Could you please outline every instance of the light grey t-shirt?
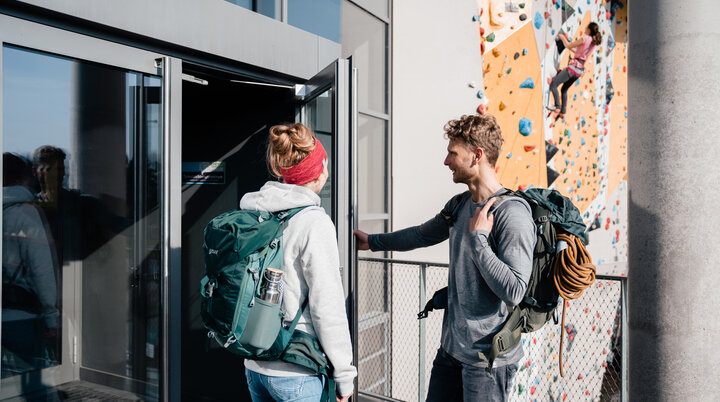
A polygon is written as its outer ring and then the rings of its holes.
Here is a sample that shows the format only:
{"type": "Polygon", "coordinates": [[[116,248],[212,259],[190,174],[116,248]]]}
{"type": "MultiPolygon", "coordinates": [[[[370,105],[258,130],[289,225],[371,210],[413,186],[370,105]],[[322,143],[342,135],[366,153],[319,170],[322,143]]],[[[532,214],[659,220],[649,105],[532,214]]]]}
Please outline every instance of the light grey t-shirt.
{"type": "MultiPolygon", "coordinates": [[[[501,328],[508,315],[508,308],[518,304],[523,298],[531,272],[533,253],[536,240],[535,229],[529,205],[522,199],[514,197],[506,199],[496,207],[492,235],[497,255],[491,248],[486,231],[469,232],[469,222],[476,208],[485,206],[485,202],[476,203],[468,196],[460,205],[454,224],[450,226],[440,214],[421,225],[388,234],[370,235],[369,242],[372,250],[407,250],[436,244],[446,239],[450,241],[450,267],[448,277],[448,307],[444,313],[441,343],[444,350],[454,358],[464,363],[483,367],[488,365],[478,356],[478,352],[488,353],[492,338],[501,328]]],[[[496,367],[518,362],[524,354],[520,344],[516,349],[495,360],[496,367]]],[[[506,190],[500,190],[495,196],[503,194],[506,190]]]]}

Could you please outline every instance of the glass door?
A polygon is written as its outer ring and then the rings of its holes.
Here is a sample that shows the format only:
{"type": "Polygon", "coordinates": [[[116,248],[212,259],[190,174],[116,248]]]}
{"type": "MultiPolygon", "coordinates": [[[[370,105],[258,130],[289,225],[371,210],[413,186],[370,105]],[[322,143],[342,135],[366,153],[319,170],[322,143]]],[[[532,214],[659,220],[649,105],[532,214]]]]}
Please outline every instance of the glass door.
{"type": "Polygon", "coordinates": [[[328,154],[328,166],[330,177],[320,194],[323,206],[336,225],[338,238],[342,278],[347,300],[347,306],[355,352],[355,361],[357,361],[357,291],[356,250],[352,231],[357,225],[357,161],[357,109],[356,92],[357,70],[353,68],[351,59],[338,59],[304,84],[297,87],[297,95],[300,100],[296,119],[311,128],[324,146],[328,154]]]}
{"type": "Polygon", "coordinates": [[[29,399],[60,395],[71,399],[78,394],[101,400],[127,397],[158,401],[163,377],[163,247],[162,240],[163,92],[163,80],[155,62],[157,55],[0,15],[3,179],[3,229],[2,340],[0,398],[19,397],[29,399]]]}

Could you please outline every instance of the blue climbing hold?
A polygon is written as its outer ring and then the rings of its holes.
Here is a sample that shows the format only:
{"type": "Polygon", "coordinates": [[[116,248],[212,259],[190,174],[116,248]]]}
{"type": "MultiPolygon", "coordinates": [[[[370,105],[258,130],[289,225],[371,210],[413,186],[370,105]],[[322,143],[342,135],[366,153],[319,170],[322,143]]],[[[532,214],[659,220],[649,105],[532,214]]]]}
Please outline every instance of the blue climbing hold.
{"type": "Polygon", "coordinates": [[[551,32],[552,35],[555,35],[555,29],[552,29],[551,32]]]}
{"type": "Polygon", "coordinates": [[[538,12],[537,11],[534,17],[534,25],[536,29],[540,29],[542,27],[544,20],[543,15],[538,12]]]}
{"type": "Polygon", "coordinates": [[[613,37],[609,37],[607,43],[608,49],[610,50],[614,48],[616,43],[613,37]]]}
{"type": "Polygon", "coordinates": [[[530,120],[526,118],[522,118],[519,122],[519,132],[524,136],[529,136],[532,130],[532,125],[531,120],[530,120]]]}
{"type": "Polygon", "coordinates": [[[474,20],[472,21],[478,21],[480,20],[480,16],[478,15],[474,15],[472,19],[474,20]]]}
{"type": "Polygon", "coordinates": [[[581,138],[581,145],[586,145],[586,140],[583,138],[581,138]]]}
{"type": "Polygon", "coordinates": [[[481,89],[480,91],[478,91],[477,96],[480,100],[481,99],[484,97],[483,91],[481,89]]]}
{"type": "Polygon", "coordinates": [[[506,157],[508,159],[512,158],[512,154],[513,156],[512,152],[511,152],[507,154],[506,157]]]}
{"type": "Polygon", "coordinates": [[[574,94],[573,97],[573,101],[576,101],[577,99],[577,94],[574,94]]]}
{"type": "Polygon", "coordinates": [[[527,48],[523,48],[522,54],[523,56],[527,55],[527,52],[528,54],[527,48]]]}
{"type": "Polygon", "coordinates": [[[527,79],[523,81],[520,85],[520,88],[526,88],[533,89],[534,87],[534,83],[532,79],[533,78],[528,77],[527,79]]]}

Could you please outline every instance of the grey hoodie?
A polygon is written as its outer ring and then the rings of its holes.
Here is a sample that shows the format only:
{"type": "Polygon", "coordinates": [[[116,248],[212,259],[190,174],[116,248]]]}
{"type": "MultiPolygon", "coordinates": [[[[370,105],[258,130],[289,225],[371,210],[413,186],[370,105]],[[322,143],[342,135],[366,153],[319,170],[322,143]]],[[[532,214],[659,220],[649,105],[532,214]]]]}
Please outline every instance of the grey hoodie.
{"type": "MultiPolygon", "coordinates": [[[[259,191],[246,194],[240,202],[240,209],[275,212],[298,207],[309,207],[292,217],[283,233],[284,253],[284,285],[283,308],[286,312],[285,323],[291,322],[305,298],[309,298],[308,306],[299,321],[296,328],[317,337],[325,353],[334,367],[334,377],[338,394],[345,396],[353,392],[353,380],[358,372],[352,364],[353,355],[345,306],[345,301],[339,267],[339,257],[335,227],[330,218],[320,206],[320,197],[306,187],[270,181],[266,183],[259,191]]],[[[245,367],[251,371],[270,376],[303,376],[313,374],[300,366],[280,361],[261,361],[245,360],[245,367]]]]}
{"type": "MultiPolygon", "coordinates": [[[[46,223],[37,207],[31,204],[35,199],[31,191],[23,186],[9,186],[3,188],[3,252],[2,256],[3,278],[3,286],[17,286],[36,294],[40,305],[40,314],[47,328],[56,328],[58,324],[59,313],[57,307],[57,286],[55,274],[55,259],[52,252],[50,231],[46,229],[46,223]]],[[[19,309],[3,309],[3,321],[23,320],[36,318],[37,314],[19,309]]]]}

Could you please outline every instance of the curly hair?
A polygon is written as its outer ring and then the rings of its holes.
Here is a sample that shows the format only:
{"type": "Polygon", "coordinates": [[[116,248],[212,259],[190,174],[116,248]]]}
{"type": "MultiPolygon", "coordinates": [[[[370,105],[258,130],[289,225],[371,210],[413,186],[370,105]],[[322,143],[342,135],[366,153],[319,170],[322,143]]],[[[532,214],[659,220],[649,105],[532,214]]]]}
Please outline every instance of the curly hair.
{"type": "Polygon", "coordinates": [[[477,148],[482,148],[490,165],[494,167],[497,161],[503,142],[501,130],[494,116],[487,114],[482,115],[463,115],[458,119],[449,121],[444,127],[445,133],[445,137],[450,140],[457,140],[466,144],[472,152],[477,148]]]}

